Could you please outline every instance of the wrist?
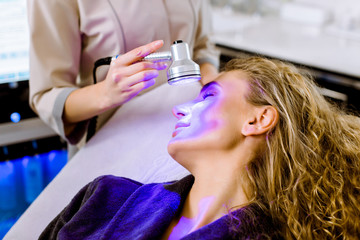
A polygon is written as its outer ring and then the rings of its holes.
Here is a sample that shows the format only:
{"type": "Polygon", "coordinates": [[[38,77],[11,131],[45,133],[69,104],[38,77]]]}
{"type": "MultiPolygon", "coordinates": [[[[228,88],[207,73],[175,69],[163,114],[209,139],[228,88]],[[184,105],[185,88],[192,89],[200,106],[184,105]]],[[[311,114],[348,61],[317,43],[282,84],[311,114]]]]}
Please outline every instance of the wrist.
{"type": "Polygon", "coordinates": [[[70,93],[65,102],[63,114],[63,118],[64,122],[69,123],[75,123],[87,120],[107,110],[107,106],[106,99],[102,93],[101,86],[97,84],[95,85],[88,86],[75,90],[70,93]]]}
{"type": "Polygon", "coordinates": [[[111,102],[111,98],[106,90],[106,85],[105,80],[94,85],[92,85],[94,92],[94,104],[97,114],[95,115],[98,115],[112,108],[113,103],[111,102]]]}

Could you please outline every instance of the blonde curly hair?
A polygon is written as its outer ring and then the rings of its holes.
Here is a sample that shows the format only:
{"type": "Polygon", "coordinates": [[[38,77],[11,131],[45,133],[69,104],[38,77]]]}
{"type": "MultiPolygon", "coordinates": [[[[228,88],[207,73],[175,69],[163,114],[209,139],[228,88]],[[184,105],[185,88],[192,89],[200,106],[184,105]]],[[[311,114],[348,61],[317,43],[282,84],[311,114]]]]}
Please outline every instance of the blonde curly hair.
{"type": "Polygon", "coordinates": [[[309,74],[304,74],[293,65],[279,61],[256,57],[252,57],[245,59],[233,59],[226,64],[224,71],[241,71],[247,74],[251,90],[247,98],[248,102],[257,105],[271,105],[276,108],[279,114],[279,124],[268,134],[266,152],[250,163],[248,167],[248,177],[253,190],[251,203],[255,203],[271,215],[275,223],[281,226],[280,233],[285,239],[358,239],[360,235],[360,118],[353,114],[349,114],[330,103],[319,93],[315,83],[309,74]]]}

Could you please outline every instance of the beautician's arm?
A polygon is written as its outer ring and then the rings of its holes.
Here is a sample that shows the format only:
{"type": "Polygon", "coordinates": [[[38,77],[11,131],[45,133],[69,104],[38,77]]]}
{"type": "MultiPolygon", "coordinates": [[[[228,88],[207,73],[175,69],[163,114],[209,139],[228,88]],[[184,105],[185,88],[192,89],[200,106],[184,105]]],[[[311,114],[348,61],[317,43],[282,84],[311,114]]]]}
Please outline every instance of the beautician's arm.
{"type": "MultiPolygon", "coordinates": [[[[151,86],[155,83],[155,79],[158,75],[158,71],[166,68],[165,63],[137,62],[143,57],[157,50],[163,46],[163,41],[159,40],[137,48],[119,57],[111,63],[108,73],[105,80],[94,85],[75,90],[71,93],[69,95],[65,102],[63,117],[64,121],[68,124],[75,123],[92,118],[92,117],[100,114],[111,108],[124,104],[145,89],[151,86]]],[[[72,132],[70,128],[68,132],[72,132]]]]}
{"type": "Polygon", "coordinates": [[[201,0],[201,6],[199,12],[199,17],[198,26],[196,30],[193,60],[199,64],[202,77],[201,84],[204,85],[215,78],[218,73],[220,62],[220,50],[216,49],[215,44],[211,41],[209,37],[212,32],[212,24],[211,7],[209,2],[205,0],[201,0]]]}
{"type": "Polygon", "coordinates": [[[208,63],[204,63],[200,65],[200,69],[202,77],[201,80],[201,84],[204,85],[209,82],[215,79],[218,74],[219,73],[217,68],[212,64],[208,63]]]}

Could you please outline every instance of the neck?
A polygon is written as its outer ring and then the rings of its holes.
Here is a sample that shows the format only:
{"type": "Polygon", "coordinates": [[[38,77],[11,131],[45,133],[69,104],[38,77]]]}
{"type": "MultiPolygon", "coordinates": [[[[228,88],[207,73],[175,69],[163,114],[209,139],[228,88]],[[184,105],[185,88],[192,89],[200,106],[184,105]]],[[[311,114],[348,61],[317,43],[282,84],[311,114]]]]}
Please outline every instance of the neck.
{"type": "Polygon", "coordinates": [[[185,202],[182,214],[186,217],[196,220],[194,227],[194,230],[212,222],[221,217],[227,214],[232,210],[244,205],[248,202],[248,197],[246,194],[246,181],[243,180],[243,173],[237,173],[236,177],[236,169],[231,173],[227,173],[227,175],[219,174],[220,170],[215,169],[211,173],[207,172],[208,173],[195,174],[195,181],[185,202]]]}
{"type": "Polygon", "coordinates": [[[229,213],[229,211],[248,204],[248,196],[246,195],[247,183],[245,176],[246,164],[252,155],[246,151],[240,152],[228,153],[213,152],[210,154],[202,155],[197,152],[196,157],[191,159],[191,162],[197,162],[196,166],[190,170],[196,179],[186,199],[182,210],[179,216],[175,221],[173,230],[171,234],[173,236],[178,237],[182,234],[187,234],[195,230],[216,220],[229,213]],[[237,159],[234,160],[235,155],[237,159]]]}

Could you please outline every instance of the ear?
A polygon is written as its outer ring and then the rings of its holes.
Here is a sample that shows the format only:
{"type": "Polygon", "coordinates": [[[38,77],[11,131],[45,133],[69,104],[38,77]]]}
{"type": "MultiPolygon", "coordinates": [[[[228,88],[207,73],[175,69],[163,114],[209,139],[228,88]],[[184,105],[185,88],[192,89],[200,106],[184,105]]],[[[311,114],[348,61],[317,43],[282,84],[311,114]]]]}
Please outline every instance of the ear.
{"type": "Polygon", "coordinates": [[[253,113],[251,115],[244,123],[242,127],[242,134],[245,136],[250,136],[261,135],[266,133],[275,127],[278,122],[279,118],[278,111],[272,106],[262,106],[260,107],[255,109],[253,113]]]}

